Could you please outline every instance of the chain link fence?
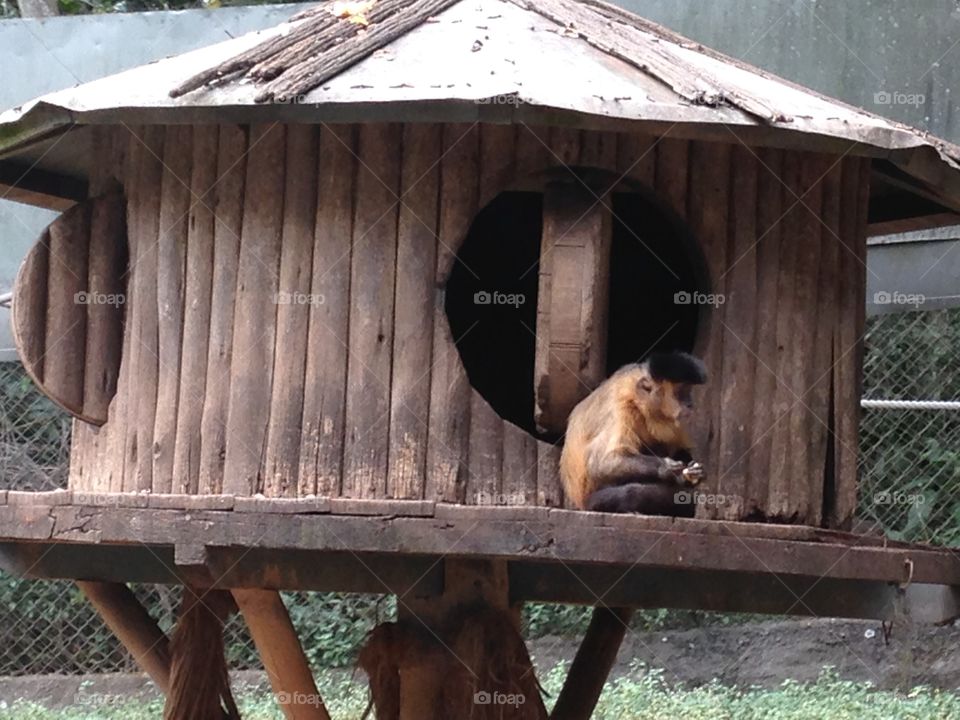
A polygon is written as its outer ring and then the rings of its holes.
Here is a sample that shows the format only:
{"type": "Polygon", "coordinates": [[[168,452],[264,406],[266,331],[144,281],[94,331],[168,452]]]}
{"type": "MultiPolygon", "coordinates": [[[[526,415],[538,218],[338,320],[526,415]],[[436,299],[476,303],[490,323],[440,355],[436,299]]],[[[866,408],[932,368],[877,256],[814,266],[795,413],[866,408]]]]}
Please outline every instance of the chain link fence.
{"type": "MultiPolygon", "coordinates": [[[[861,431],[859,518],[898,539],[926,541],[946,546],[960,545],[960,456],[960,403],[905,408],[893,401],[960,401],[960,362],[956,359],[960,340],[960,310],[881,315],[867,320],[863,413],[861,431]]],[[[70,581],[25,581],[0,573],[0,675],[137,671],[134,663],[70,581]]],[[[38,392],[19,364],[0,362],[0,488],[42,490],[66,486],[70,421],[38,392]]],[[[310,661],[317,667],[349,666],[362,639],[376,624],[395,616],[395,600],[371,596],[291,592],[283,594],[310,661]]],[[[166,632],[173,626],[181,594],[176,587],[140,586],[133,588],[166,632]]],[[[234,669],[259,669],[259,662],[242,620],[233,617],[226,629],[227,657],[234,669]]]]}
{"type": "Polygon", "coordinates": [[[960,545],[960,404],[960,362],[957,354],[960,343],[960,309],[925,312],[909,312],[877,316],[868,320],[860,440],[860,464],[858,517],[881,527],[892,539],[927,542],[953,547],[960,545]]]}

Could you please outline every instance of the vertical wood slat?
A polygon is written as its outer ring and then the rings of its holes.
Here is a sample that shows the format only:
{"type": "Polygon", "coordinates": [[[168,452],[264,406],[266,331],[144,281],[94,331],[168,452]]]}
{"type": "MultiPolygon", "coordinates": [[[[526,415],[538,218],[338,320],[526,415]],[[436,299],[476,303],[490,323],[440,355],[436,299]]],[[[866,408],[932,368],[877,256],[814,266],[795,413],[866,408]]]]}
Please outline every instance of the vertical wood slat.
{"type": "Polygon", "coordinates": [[[67,409],[76,414],[83,414],[84,364],[82,360],[86,345],[87,306],[82,300],[87,291],[88,245],[90,225],[90,204],[82,203],[69,209],[48,227],[49,240],[46,327],[43,358],[43,384],[67,409]]]}
{"type": "Polygon", "coordinates": [[[791,409],[788,421],[789,435],[790,515],[805,519],[810,517],[810,487],[814,473],[822,479],[823,469],[822,461],[815,469],[811,451],[815,436],[823,430],[827,419],[825,409],[822,418],[818,418],[818,409],[812,406],[809,391],[815,378],[814,360],[810,356],[813,345],[817,306],[817,291],[822,225],[819,219],[823,203],[823,184],[821,179],[828,165],[822,155],[805,154],[801,161],[801,184],[795,191],[802,201],[794,218],[796,253],[791,337],[785,350],[790,356],[788,375],[781,379],[794,390],[791,394],[791,409]]]}
{"type": "Polygon", "coordinates": [[[157,276],[158,262],[157,239],[159,235],[160,192],[165,127],[149,126],[132,133],[130,140],[128,185],[130,189],[128,203],[134,223],[128,223],[130,234],[136,238],[131,248],[131,281],[133,286],[131,350],[132,354],[130,402],[127,425],[128,439],[125,448],[124,491],[152,490],[153,459],[152,455],[153,433],[157,401],[159,322],[157,311],[157,276]]]}
{"type": "Polygon", "coordinates": [[[792,359],[795,350],[793,317],[797,310],[795,291],[799,247],[803,240],[799,233],[799,214],[807,211],[798,204],[795,196],[786,188],[791,188],[795,194],[801,185],[801,157],[799,153],[785,153],[782,178],[787,187],[782,188],[783,213],[777,290],[778,300],[776,326],[777,363],[774,367],[776,386],[772,397],[773,417],[768,484],[767,516],[774,520],[781,519],[788,520],[792,510],[790,498],[791,484],[790,446],[792,442],[789,424],[792,406],[795,402],[794,389],[790,382],[793,364],[792,359]]]}
{"type": "Polygon", "coordinates": [[[436,238],[440,180],[439,155],[442,144],[442,125],[408,124],[403,127],[403,152],[400,187],[402,204],[399,210],[393,356],[390,402],[390,438],[387,480],[387,496],[397,498],[424,498],[424,479],[429,432],[431,358],[433,346],[433,312],[437,246],[436,238]]]}
{"type": "Polygon", "coordinates": [[[127,252],[124,199],[121,194],[115,189],[91,201],[88,285],[90,296],[107,302],[95,302],[87,306],[86,365],[84,376],[84,416],[107,419],[109,404],[115,394],[122,353],[122,337],[124,306],[122,301],[124,290],[123,275],[127,252]]]}
{"type": "MultiPolygon", "coordinates": [[[[118,302],[88,306],[87,367],[85,371],[84,405],[87,412],[107,419],[103,426],[96,428],[86,423],[75,421],[71,438],[72,447],[84,446],[81,452],[85,466],[78,486],[100,492],[119,492],[123,485],[124,463],[123,442],[128,392],[121,387],[125,363],[123,349],[128,323],[124,322],[129,305],[128,273],[129,249],[126,219],[127,204],[123,191],[125,160],[128,148],[126,129],[106,126],[92,129],[92,156],[98,159],[90,171],[89,193],[95,199],[91,217],[90,260],[88,271],[88,283],[92,294],[114,297],[118,302]],[[99,357],[98,363],[90,363],[93,357],[99,357]]],[[[71,474],[70,487],[76,479],[71,474]]]]}
{"type": "Polygon", "coordinates": [[[759,164],[751,149],[739,144],[732,149],[731,175],[730,232],[727,255],[732,260],[726,280],[725,301],[723,305],[723,355],[720,365],[721,376],[717,377],[713,391],[719,395],[722,414],[715,419],[719,425],[719,462],[717,466],[723,475],[722,491],[726,497],[724,502],[716,505],[717,515],[723,519],[738,520],[742,518],[747,501],[748,456],[752,449],[752,432],[750,422],[753,405],[753,381],[755,372],[757,289],[757,270],[756,231],[758,176],[759,164]]]}
{"type": "Polygon", "coordinates": [[[391,367],[396,260],[400,160],[396,149],[400,147],[402,126],[379,124],[360,126],[358,168],[351,268],[349,345],[345,425],[343,495],[350,497],[385,497],[386,481],[388,459],[391,367]]]}
{"type": "Polygon", "coordinates": [[[89,294],[93,297],[102,300],[88,305],[84,381],[84,416],[103,420],[104,426],[97,427],[85,422],[75,422],[70,446],[84,459],[81,486],[100,493],[122,488],[122,468],[123,454],[114,441],[121,431],[116,422],[109,426],[110,419],[118,414],[118,405],[125,403],[117,394],[121,369],[125,306],[125,290],[124,273],[127,261],[127,246],[124,199],[115,186],[111,191],[93,200],[91,215],[88,278],[89,294]]]}
{"type": "Polygon", "coordinates": [[[521,179],[534,175],[555,164],[556,161],[549,149],[549,129],[541,126],[533,126],[524,124],[519,127],[515,138],[516,150],[516,176],[521,179]]]}
{"type": "MultiPolygon", "coordinates": [[[[473,388],[470,397],[470,428],[468,458],[467,503],[489,502],[488,497],[499,495],[503,488],[504,463],[515,465],[515,459],[504,460],[504,421],[481,395],[473,388]]],[[[516,135],[511,125],[482,125],[479,129],[480,140],[478,204],[477,211],[491,201],[513,174],[516,163],[516,135]]],[[[523,453],[523,447],[512,443],[510,449],[523,453]]],[[[464,232],[474,218],[468,217],[464,232]]],[[[487,288],[495,292],[499,288],[487,288]]]]}
{"type": "Polygon", "coordinates": [[[617,172],[626,180],[632,180],[640,183],[647,188],[652,188],[655,175],[656,147],[659,142],[657,137],[636,133],[621,133],[617,140],[617,172]]]}
{"type": "MultiPolygon", "coordinates": [[[[540,505],[559,507],[563,505],[563,496],[559,478],[559,466],[560,446],[542,441],[536,440],[530,460],[536,462],[536,468],[530,472],[527,493],[533,490],[533,497],[528,500],[540,505]]],[[[541,172],[557,161],[540,138],[549,138],[549,130],[541,127],[523,125],[519,130],[516,139],[516,176],[521,178],[541,172]]],[[[520,445],[509,423],[505,428],[505,455],[513,458],[515,450],[506,446],[520,445]]],[[[538,294],[549,291],[540,287],[538,294]]],[[[505,468],[504,474],[516,472],[505,468]]]]}
{"type": "Polygon", "coordinates": [[[443,130],[443,156],[441,167],[437,262],[434,292],[434,326],[430,405],[430,419],[431,431],[428,443],[426,497],[447,502],[463,502],[466,494],[467,465],[464,461],[468,454],[470,430],[470,399],[472,391],[455,345],[459,338],[452,337],[444,306],[444,289],[455,260],[455,251],[478,208],[479,196],[479,130],[477,125],[447,124],[443,130]]]}
{"type": "Polygon", "coordinates": [[[679,218],[687,217],[688,168],[690,149],[689,141],[668,137],[662,137],[656,147],[655,170],[655,185],[658,195],[679,218]]]}
{"type": "Polygon", "coordinates": [[[247,161],[243,219],[240,244],[227,421],[226,452],[223,474],[223,491],[228,494],[251,495],[261,490],[261,465],[266,439],[273,379],[273,364],[277,314],[275,300],[278,284],[283,204],[286,139],[286,127],[274,124],[252,127],[247,161]]]}
{"type": "MultiPolygon", "coordinates": [[[[708,291],[721,296],[727,288],[728,250],[728,197],[732,148],[727,144],[696,142],[689,149],[690,165],[697,170],[689,177],[688,225],[693,236],[699,242],[712,285],[708,291]]],[[[694,397],[697,408],[690,424],[691,439],[694,445],[694,456],[704,463],[706,471],[705,488],[723,494],[723,469],[719,463],[719,420],[722,412],[719,389],[722,385],[720,370],[725,342],[723,322],[725,305],[721,305],[699,308],[700,329],[694,351],[706,364],[708,375],[708,385],[696,391],[694,397]]],[[[708,518],[713,511],[712,506],[698,505],[697,516],[708,518]]],[[[658,172],[671,151],[668,145],[665,152],[658,154],[657,164],[658,172]]],[[[658,180],[658,193],[665,186],[658,180]]]]}
{"type": "Polygon", "coordinates": [[[565,127],[550,127],[548,133],[539,135],[542,141],[549,146],[550,165],[574,166],[579,164],[580,159],[582,130],[565,127]]]}
{"type": "Polygon", "coordinates": [[[301,437],[301,425],[304,397],[309,390],[305,384],[306,359],[310,307],[316,300],[310,292],[317,199],[318,129],[309,125],[290,125],[287,138],[287,158],[283,210],[279,289],[272,301],[277,304],[277,332],[274,353],[274,379],[264,463],[264,494],[269,497],[297,496],[298,488],[297,476],[301,437]]]}
{"type": "Polygon", "coordinates": [[[841,224],[840,271],[838,277],[833,379],[836,437],[834,451],[835,502],[829,523],[834,527],[845,527],[851,519],[856,505],[858,430],[860,413],[861,375],[865,316],[866,254],[866,229],[870,174],[870,159],[856,159],[846,160],[843,170],[841,196],[841,224]]]}
{"type": "Polygon", "coordinates": [[[207,378],[207,366],[214,273],[214,236],[217,219],[214,213],[219,131],[217,126],[197,126],[193,132],[191,173],[189,181],[191,193],[187,224],[184,285],[182,349],[171,488],[174,493],[197,494],[199,487],[202,417],[207,378]]]}
{"type": "MultiPolygon", "coordinates": [[[[547,158],[550,165],[561,163],[565,165],[579,165],[582,148],[581,140],[587,133],[567,128],[551,128],[542,135],[549,140],[550,149],[547,158]]],[[[555,496],[560,501],[565,501],[559,479],[559,458],[561,449],[559,445],[538,444],[538,498],[542,493],[546,496],[555,496]],[[544,486],[542,492],[539,488],[540,484],[544,486]]],[[[551,277],[547,274],[540,271],[540,283],[537,296],[551,296],[553,291],[551,277]]],[[[538,333],[538,346],[546,338],[538,333]]],[[[561,173],[560,177],[566,178],[565,174],[561,173]]],[[[538,347],[538,353],[543,351],[538,347]]]]}
{"type": "Polygon", "coordinates": [[[209,337],[207,344],[206,373],[202,412],[198,490],[200,494],[219,493],[223,488],[223,472],[226,453],[227,424],[230,393],[230,376],[233,354],[234,322],[246,177],[247,151],[249,140],[249,127],[224,125],[219,128],[217,143],[216,177],[213,189],[213,263],[210,304],[209,337]]]}
{"type": "MultiPolygon", "coordinates": [[[[588,168],[596,168],[611,171],[617,169],[618,141],[618,133],[603,131],[583,131],[581,138],[581,144],[579,160],[579,164],[588,168]]],[[[604,187],[603,190],[609,190],[609,187],[604,187]]]]}
{"type": "Polygon", "coordinates": [[[757,234],[756,263],[757,276],[756,329],[756,359],[752,390],[753,408],[750,421],[753,433],[749,458],[745,509],[748,514],[755,508],[764,512],[767,506],[770,471],[770,456],[775,417],[772,402],[777,384],[776,370],[778,353],[776,332],[779,300],[778,286],[783,190],[781,183],[784,158],[783,150],[761,149],[759,155],[763,167],[759,170],[757,209],[757,234]]]}
{"type": "Polygon", "coordinates": [[[298,495],[339,495],[341,491],[345,418],[350,296],[350,271],[357,164],[355,159],[356,131],[355,126],[324,126],[321,131],[319,146],[318,194],[312,267],[311,293],[318,301],[310,305],[307,356],[304,385],[307,391],[303,403],[298,495]]]}
{"type": "Polygon", "coordinates": [[[141,245],[138,238],[139,222],[134,209],[137,198],[136,174],[138,170],[136,135],[143,132],[143,127],[130,127],[116,142],[126,145],[123,167],[123,182],[126,199],[126,223],[128,230],[128,265],[125,277],[127,294],[123,344],[123,356],[118,393],[123,393],[124,401],[118,408],[116,435],[112,440],[121,456],[118,466],[123,473],[120,483],[120,490],[128,492],[136,489],[136,438],[137,396],[133,389],[135,381],[139,355],[135,342],[138,337],[138,314],[136,307],[139,297],[136,290],[136,263],[141,245]]]}
{"type": "Polygon", "coordinates": [[[167,126],[165,139],[157,248],[158,369],[157,402],[153,434],[152,454],[153,458],[152,485],[154,492],[170,492],[172,484],[179,392],[184,303],[184,281],[189,209],[192,201],[190,186],[192,158],[192,128],[188,126],[167,126]]]}
{"type": "Polygon", "coordinates": [[[825,484],[833,472],[833,467],[827,468],[828,445],[836,440],[835,419],[831,410],[832,367],[833,345],[836,328],[832,319],[837,307],[838,266],[840,247],[840,200],[843,160],[827,156],[828,169],[822,181],[821,235],[814,328],[813,351],[809,357],[813,377],[808,392],[808,403],[815,414],[811,423],[812,431],[810,440],[811,460],[809,472],[810,501],[806,521],[812,525],[820,525],[823,519],[825,484]]]}

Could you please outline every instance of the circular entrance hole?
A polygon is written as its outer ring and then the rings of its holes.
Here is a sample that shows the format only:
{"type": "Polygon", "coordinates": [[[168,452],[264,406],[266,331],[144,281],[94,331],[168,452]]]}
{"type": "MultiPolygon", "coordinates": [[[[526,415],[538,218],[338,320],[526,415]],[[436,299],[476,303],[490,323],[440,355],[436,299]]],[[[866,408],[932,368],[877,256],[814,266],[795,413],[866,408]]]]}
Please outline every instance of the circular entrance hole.
{"type": "MultiPolygon", "coordinates": [[[[534,421],[534,371],[543,193],[535,191],[504,191],[477,214],[459,250],[446,287],[445,308],[455,343],[471,384],[500,416],[541,439],[554,440],[537,432],[534,421]]],[[[683,302],[684,294],[708,291],[701,252],[680,221],[639,188],[620,186],[611,194],[613,215],[607,355],[607,375],[626,363],[638,361],[653,351],[692,350],[701,320],[699,306],[683,302]]]]}

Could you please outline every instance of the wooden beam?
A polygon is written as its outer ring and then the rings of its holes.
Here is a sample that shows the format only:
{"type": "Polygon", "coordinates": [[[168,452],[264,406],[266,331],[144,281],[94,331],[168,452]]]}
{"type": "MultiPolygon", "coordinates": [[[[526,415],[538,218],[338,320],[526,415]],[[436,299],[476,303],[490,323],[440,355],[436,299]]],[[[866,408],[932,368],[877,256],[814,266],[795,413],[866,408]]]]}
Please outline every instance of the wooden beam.
{"type": "Polygon", "coordinates": [[[626,608],[596,607],[585,635],[571,666],[555,706],[549,720],[589,720],[615,661],[627,629],[633,611],[626,608]]]}
{"type": "Polygon", "coordinates": [[[949,212],[945,212],[902,218],[887,221],[870,223],[867,227],[867,237],[874,237],[912,232],[949,226],[960,225],[960,214],[949,212]]]}
{"type": "Polygon", "coordinates": [[[273,590],[251,589],[234,589],[232,593],[249,629],[262,660],[276,698],[287,720],[331,720],[320,696],[306,658],[288,613],[278,592],[273,590]]]}
{"type": "MultiPolygon", "coordinates": [[[[716,612],[742,612],[810,617],[836,617],[885,620],[895,617],[898,585],[882,581],[805,577],[758,572],[728,572],[581,563],[531,562],[509,561],[511,605],[530,601],[594,605],[600,596],[605,604],[617,607],[698,609],[716,612]]],[[[207,561],[216,587],[247,587],[328,592],[355,592],[423,597],[440,596],[444,585],[444,565],[439,555],[382,554],[252,549],[237,548],[209,548],[207,561]]],[[[56,543],[0,543],[0,566],[18,577],[73,580],[79,577],[114,583],[130,582],[203,586],[204,578],[186,568],[174,568],[173,547],[56,543]]],[[[960,590],[946,584],[910,584],[906,598],[910,606],[910,616],[922,622],[943,623],[960,616],[960,590]]]]}
{"type": "Polygon", "coordinates": [[[109,628],[131,654],[139,666],[145,671],[165,695],[170,688],[170,651],[168,638],[127,586],[123,584],[86,581],[79,580],[77,585],[97,611],[109,628]]]}
{"type": "Polygon", "coordinates": [[[960,585],[960,567],[951,551],[925,545],[877,544],[877,540],[857,535],[788,527],[789,532],[806,531],[807,540],[783,539],[767,533],[777,526],[690,520],[682,523],[668,518],[595,514],[537,508],[508,508],[465,506],[437,506],[436,517],[381,517],[256,513],[66,505],[23,505],[22,494],[9,493],[7,506],[0,506],[0,527],[7,540],[167,546],[195,542],[210,548],[235,546],[268,549],[412,555],[445,555],[454,546],[458,555],[538,562],[592,563],[631,566],[641,557],[645,566],[733,572],[752,572],[903,583],[911,576],[914,583],[960,585]],[[539,512],[541,517],[503,515],[523,510],[539,512]]]}
{"type": "Polygon", "coordinates": [[[60,212],[64,211],[88,197],[88,185],[85,180],[55,173],[10,161],[1,161],[0,166],[0,196],[6,199],[60,212]]]}

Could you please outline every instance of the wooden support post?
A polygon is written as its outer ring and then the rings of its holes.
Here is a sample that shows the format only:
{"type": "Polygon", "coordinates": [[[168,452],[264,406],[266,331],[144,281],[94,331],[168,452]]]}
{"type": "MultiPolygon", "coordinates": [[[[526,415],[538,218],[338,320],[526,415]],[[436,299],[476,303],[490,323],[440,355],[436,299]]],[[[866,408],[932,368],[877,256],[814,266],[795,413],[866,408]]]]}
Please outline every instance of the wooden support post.
{"type": "Polygon", "coordinates": [[[321,698],[290,617],[277,591],[260,589],[233,589],[232,593],[249,629],[268,675],[274,692],[287,720],[331,720],[321,698]]]}
{"type": "MultiPolygon", "coordinates": [[[[510,607],[509,580],[506,562],[484,559],[446,559],[444,567],[445,578],[443,595],[401,598],[398,609],[398,625],[420,641],[407,640],[397,666],[399,677],[398,720],[457,716],[481,719],[511,717],[521,720],[546,720],[547,716],[528,655],[521,639],[518,606],[510,607]],[[519,704],[510,704],[509,697],[521,698],[519,704]]],[[[378,703],[390,699],[374,697],[378,703]]]]}
{"type": "Polygon", "coordinates": [[[164,694],[168,692],[170,681],[170,657],[169,640],[153,619],[127,586],[119,583],[77,581],[77,585],[99,614],[110,629],[132,655],[139,666],[145,671],[164,694]]]}
{"type": "Polygon", "coordinates": [[[594,611],[588,628],[569,671],[556,704],[550,716],[550,720],[587,720],[591,717],[624,638],[633,610],[629,608],[617,608],[597,607],[594,611]]]}

